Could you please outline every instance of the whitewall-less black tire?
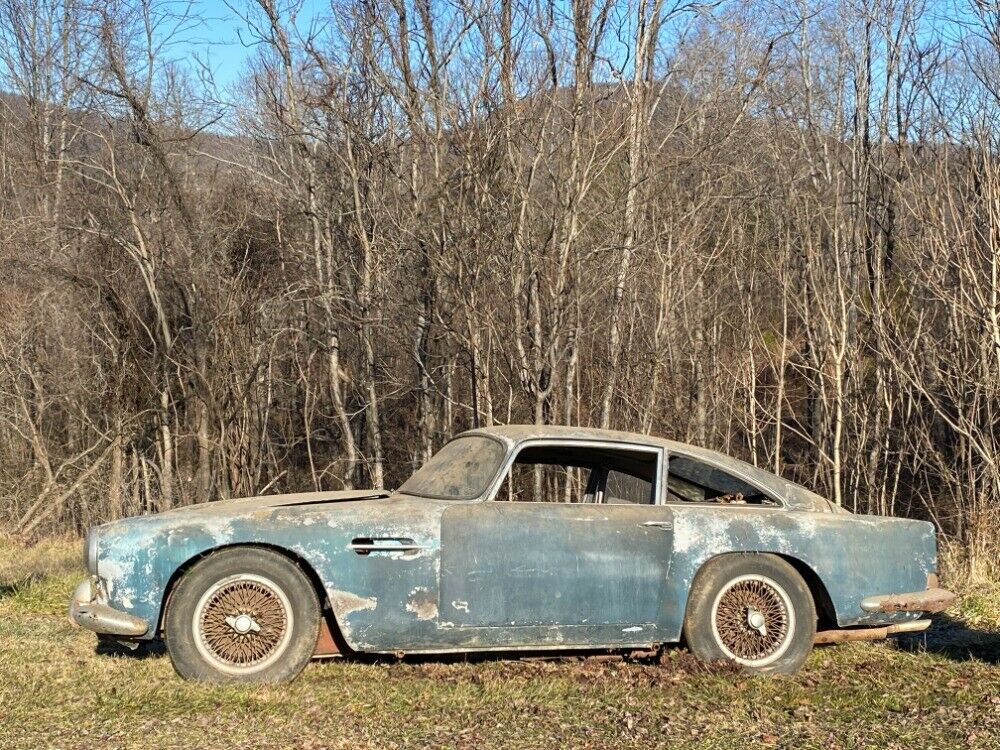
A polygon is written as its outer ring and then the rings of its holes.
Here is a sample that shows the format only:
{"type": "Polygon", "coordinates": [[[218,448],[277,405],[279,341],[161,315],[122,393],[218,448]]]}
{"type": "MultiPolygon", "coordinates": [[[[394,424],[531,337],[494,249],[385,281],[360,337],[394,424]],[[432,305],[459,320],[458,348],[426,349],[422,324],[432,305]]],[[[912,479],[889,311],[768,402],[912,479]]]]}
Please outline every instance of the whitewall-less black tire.
{"type": "Polygon", "coordinates": [[[164,622],[164,637],[174,668],[182,677],[195,680],[231,683],[288,681],[297,676],[309,661],[315,648],[320,620],[320,607],[312,584],[300,567],[286,556],[268,549],[253,547],[233,547],[209,555],[185,573],[170,596],[164,622]]]}
{"type": "Polygon", "coordinates": [[[685,616],[684,639],[694,654],[703,660],[733,662],[750,671],[766,673],[790,673],[800,668],[811,651],[816,631],[816,613],[813,598],[808,586],[792,565],[778,556],[767,554],[727,554],[711,560],[698,572],[692,585],[685,616]]]}

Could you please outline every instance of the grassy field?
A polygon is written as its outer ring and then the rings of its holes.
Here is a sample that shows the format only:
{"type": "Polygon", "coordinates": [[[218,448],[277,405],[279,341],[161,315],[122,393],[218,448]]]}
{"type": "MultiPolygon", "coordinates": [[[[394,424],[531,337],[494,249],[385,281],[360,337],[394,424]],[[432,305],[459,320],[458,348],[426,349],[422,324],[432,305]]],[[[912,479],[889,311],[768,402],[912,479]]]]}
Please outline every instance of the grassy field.
{"type": "Polygon", "coordinates": [[[733,748],[1000,748],[1000,588],[983,587],[965,592],[961,608],[942,617],[926,637],[893,643],[840,645],[815,650],[806,668],[794,677],[758,678],[700,665],[681,649],[670,650],[659,663],[569,659],[539,660],[316,662],[292,685],[256,688],[224,688],[185,683],[175,676],[165,653],[138,656],[98,653],[94,636],[70,625],[64,610],[73,584],[82,576],[77,543],[52,542],[26,549],[0,542],[0,748],[419,748],[648,748],[652,747],[733,748]]]}

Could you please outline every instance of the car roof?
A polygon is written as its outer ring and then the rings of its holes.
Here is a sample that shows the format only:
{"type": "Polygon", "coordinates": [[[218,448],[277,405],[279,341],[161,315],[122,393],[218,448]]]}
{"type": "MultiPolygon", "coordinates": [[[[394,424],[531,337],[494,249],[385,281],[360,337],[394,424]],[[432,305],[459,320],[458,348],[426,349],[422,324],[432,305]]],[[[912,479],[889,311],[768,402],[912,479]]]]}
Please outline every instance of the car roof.
{"type": "Polygon", "coordinates": [[[802,509],[817,510],[825,509],[829,506],[826,500],[804,487],[761,468],[726,454],[702,447],[645,434],[577,426],[516,424],[483,427],[468,431],[461,435],[485,434],[498,438],[512,447],[527,440],[542,439],[581,440],[631,443],[663,448],[669,453],[680,453],[706,462],[744,477],[770,491],[786,502],[789,506],[802,509]]]}
{"type": "Polygon", "coordinates": [[[698,456],[714,461],[735,461],[743,465],[743,462],[719,452],[651,435],[630,432],[578,426],[517,424],[485,427],[475,429],[463,434],[475,433],[492,435],[514,444],[527,440],[548,438],[561,439],[596,440],[610,442],[626,442],[667,448],[698,456]]]}

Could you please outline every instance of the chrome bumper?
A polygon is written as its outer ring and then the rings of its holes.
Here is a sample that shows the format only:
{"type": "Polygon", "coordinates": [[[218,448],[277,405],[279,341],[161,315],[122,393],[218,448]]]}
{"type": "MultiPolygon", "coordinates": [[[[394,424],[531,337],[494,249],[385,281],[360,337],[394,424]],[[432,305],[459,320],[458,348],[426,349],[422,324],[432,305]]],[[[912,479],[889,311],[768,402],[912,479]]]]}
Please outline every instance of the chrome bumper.
{"type": "Polygon", "coordinates": [[[898,612],[924,612],[931,613],[943,611],[955,601],[957,597],[954,593],[940,587],[932,587],[923,591],[897,594],[876,595],[864,598],[861,603],[861,608],[866,612],[872,613],[877,612],[889,613],[898,612]]]}
{"type": "Polygon", "coordinates": [[[73,623],[97,633],[122,637],[139,637],[145,635],[149,629],[149,624],[146,620],[113,608],[106,603],[106,597],[98,579],[91,577],[81,582],[75,589],[69,605],[69,617],[73,623]]]}

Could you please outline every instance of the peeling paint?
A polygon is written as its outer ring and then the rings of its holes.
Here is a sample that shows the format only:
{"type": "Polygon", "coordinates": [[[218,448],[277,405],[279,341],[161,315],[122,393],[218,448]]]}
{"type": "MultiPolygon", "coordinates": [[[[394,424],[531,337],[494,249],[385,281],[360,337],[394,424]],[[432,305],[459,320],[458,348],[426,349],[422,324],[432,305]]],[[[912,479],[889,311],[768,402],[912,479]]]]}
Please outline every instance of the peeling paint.
{"type": "Polygon", "coordinates": [[[220,545],[228,544],[233,539],[233,529],[231,520],[224,517],[218,518],[211,518],[200,522],[200,527],[220,545]]]}
{"type": "Polygon", "coordinates": [[[406,606],[406,610],[415,614],[418,620],[432,620],[437,617],[438,609],[436,595],[428,589],[423,587],[413,589],[406,606]]]}
{"type": "Polygon", "coordinates": [[[330,590],[328,594],[331,606],[339,617],[345,617],[350,614],[355,612],[367,610],[375,610],[377,606],[377,599],[374,597],[362,597],[350,592],[337,590],[330,590]]]}

